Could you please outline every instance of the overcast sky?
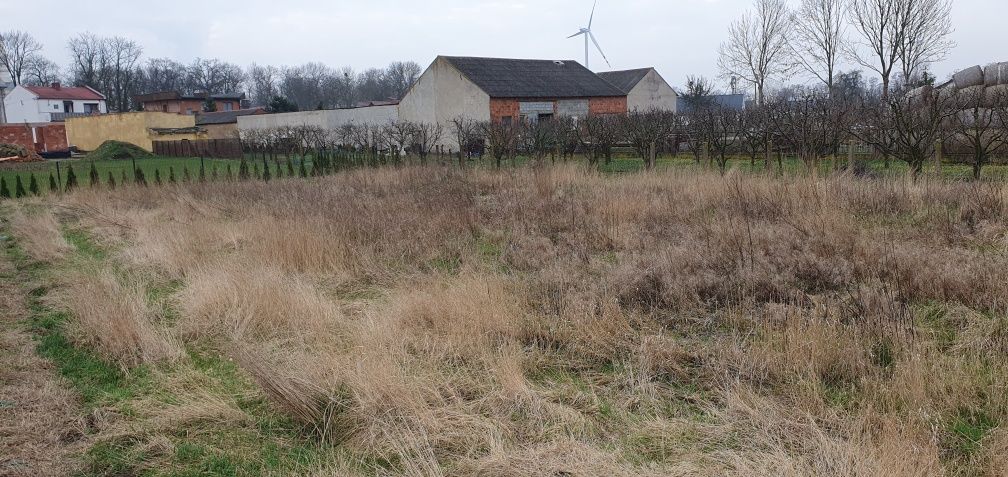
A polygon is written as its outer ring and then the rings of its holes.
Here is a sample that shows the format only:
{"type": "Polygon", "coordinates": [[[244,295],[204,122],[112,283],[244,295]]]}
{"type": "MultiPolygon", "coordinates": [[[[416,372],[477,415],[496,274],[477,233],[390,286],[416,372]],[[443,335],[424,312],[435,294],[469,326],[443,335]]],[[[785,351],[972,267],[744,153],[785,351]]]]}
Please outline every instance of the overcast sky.
{"type": "MultiPolygon", "coordinates": [[[[216,57],[245,66],[252,62],[280,65],[319,61],[335,66],[349,65],[358,70],[399,60],[414,60],[425,67],[439,54],[454,55],[584,60],[584,45],[580,39],[564,39],[586,25],[593,0],[327,0],[174,0],[166,3],[143,0],[0,0],[0,31],[16,28],[31,32],[46,45],[45,54],[62,65],[68,61],[65,43],[70,35],[87,30],[100,35],[123,35],[142,43],[146,57],[171,57],[187,63],[197,57],[216,57]]],[[[688,74],[717,75],[717,50],[731,21],[750,5],[752,0],[600,0],[593,29],[615,70],[655,65],[673,86],[682,86],[688,74]]],[[[932,68],[941,80],[959,68],[1008,58],[1002,33],[1007,0],[955,0],[952,12],[957,46],[948,59],[932,68]]],[[[609,69],[594,50],[590,66],[597,71],[609,69]]]]}

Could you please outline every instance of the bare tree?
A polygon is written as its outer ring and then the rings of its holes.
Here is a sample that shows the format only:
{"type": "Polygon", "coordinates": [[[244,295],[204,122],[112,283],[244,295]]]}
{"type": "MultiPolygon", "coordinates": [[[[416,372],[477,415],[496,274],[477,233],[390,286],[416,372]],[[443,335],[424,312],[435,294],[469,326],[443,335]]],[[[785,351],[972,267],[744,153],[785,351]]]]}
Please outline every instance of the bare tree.
{"type": "Polygon", "coordinates": [[[589,115],[582,118],[577,122],[575,131],[578,142],[582,150],[587,153],[590,165],[594,166],[598,164],[600,158],[606,158],[607,162],[611,157],[611,152],[620,130],[620,123],[611,116],[589,115]]]}
{"type": "Polygon", "coordinates": [[[132,98],[132,89],[137,82],[138,78],[137,66],[142,54],[142,47],[137,43],[123,37],[116,36],[105,39],[104,46],[105,51],[103,65],[104,75],[106,79],[103,93],[109,98],[113,111],[129,111],[132,98]]]}
{"type": "Polygon", "coordinates": [[[811,74],[824,83],[832,93],[835,77],[844,42],[845,26],[845,0],[802,0],[799,8],[793,15],[794,34],[791,43],[794,58],[811,74]]]}
{"type": "Polygon", "coordinates": [[[495,160],[497,169],[501,168],[502,161],[506,158],[510,160],[514,158],[517,150],[519,131],[520,126],[513,123],[508,123],[501,121],[491,121],[480,124],[481,133],[488,143],[489,149],[495,160]]]}
{"type": "Polygon", "coordinates": [[[419,64],[411,61],[405,62],[392,62],[387,69],[386,76],[391,85],[396,98],[402,98],[408,90],[419,77],[423,71],[419,64]]]}
{"type": "Polygon", "coordinates": [[[885,100],[889,95],[891,83],[891,75],[899,60],[904,32],[900,17],[903,2],[916,0],[850,0],[849,11],[850,20],[858,41],[848,46],[848,55],[859,64],[876,72],[882,79],[882,99],[885,100]]]}
{"type": "Polygon", "coordinates": [[[789,11],[784,0],[756,0],[755,9],[747,12],[729,27],[729,39],[720,46],[719,65],[724,75],[741,78],[753,85],[755,89],[757,104],[763,105],[765,88],[767,80],[775,76],[785,76],[790,72],[791,56],[788,44],[791,25],[789,11]]]}
{"type": "Polygon", "coordinates": [[[54,62],[41,56],[35,55],[26,66],[25,71],[25,77],[22,83],[43,86],[52,84],[60,81],[60,67],[54,62]]]}
{"type": "Polygon", "coordinates": [[[42,49],[42,44],[35,39],[32,35],[23,31],[14,30],[0,33],[0,64],[8,73],[15,86],[21,84],[25,78],[25,73],[38,54],[42,49]]]}
{"type": "Polygon", "coordinates": [[[473,148],[473,144],[479,140],[479,127],[476,122],[464,116],[460,115],[452,119],[451,128],[451,132],[455,140],[459,147],[459,163],[460,167],[465,167],[466,160],[468,160],[473,148]]]}
{"type": "Polygon", "coordinates": [[[245,74],[239,66],[216,59],[203,59],[197,58],[187,69],[187,88],[190,93],[202,93],[211,94],[232,93],[241,89],[245,79],[245,74]]]}
{"type": "Polygon", "coordinates": [[[820,159],[830,152],[830,148],[834,143],[833,124],[830,120],[832,105],[827,94],[818,90],[807,88],[795,88],[789,95],[780,97],[770,104],[769,119],[782,144],[796,154],[810,172],[814,170],[820,159]]]}
{"type": "Polygon", "coordinates": [[[658,145],[666,140],[672,133],[677,125],[677,116],[668,112],[655,109],[642,112],[634,112],[622,117],[622,132],[638,154],[644,161],[646,170],[653,170],[656,164],[658,149],[658,145]]]}
{"type": "Polygon", "coordinates": [[[395,150],[395,155],[397,156],[404,151],[407,153],[413,144],[417,129],[416,125],[409,121],[400,119],[390,123],[387,127],[386,133],[391,141],[391,145],[395,150]]]}
{"type": "Polygon", "coordinates": [[[171,91],[184,91],[186,83],[187,69],[185,65],[169,58],[152,58],[147,61],[143,68],[144,74],[144,81],[143,92],[148,93],[171,91]]]}
{"type": "Polygon", "coordinates": [[[1004,121],[1008,118],[1008,97],[1002,89],[994,88],[987,90],[980,88],[972,88],[958,91],[955,110],[950,122],[952,137],[954,141],[965,146],[971,151],[973,174],[975,180],[980,180],[982,169],[994,154],[1003,152],[1008,144],[1008,129],[1004,121]]]}
{"type": "Polygon", "coordinates": [[[425,162],[434,149],[439,143],[443,135],[444,130],[440,123],[434,122],[430,123],[424,122],[414,124],[412,137],[415,148],[422,161],[425,162]]]}
{"type": "Polygon", "coordinates": [[[945,138],[947,132],[945,128],[947,119],[955,114],[954,99],[952,95],[930,88],[926,88],[922,91],[903,92],[889,96],[883,105],[888,109],[891,119],[890,123],[894,152],[909,165],[915,179],[919,176],[926,161],[934,155],[937,143],[945,138]]]}
{"type": "Polygon", "coordinates": [[[768,151],[770,138],[768,124],[767,107],[753,106],[742,111],[737,118],[738,124],[736,129],[740,145],[749,157],[751,166],[755,166],[758,157],[764,153],[764,167],[769,171],[769,156],[768,151]]]}
{"type": "Polygon", "coordinates": [[[96,88],[100,87],[99,81],[105,54],[105,47],[103,39],[91,33],[82,33],[67,41],[72,60],[71,72],[74,84],[90,86],[96,88]]]}
{"type": "Polygon", "coordinates": [[[898,52],[901,65],[904,83],[908,84],[930,64],[945,59],[954,44],[949,38],[953,30],[951,22],[951,0],[899,0],[899,20],[902,31],[898,52]]]}

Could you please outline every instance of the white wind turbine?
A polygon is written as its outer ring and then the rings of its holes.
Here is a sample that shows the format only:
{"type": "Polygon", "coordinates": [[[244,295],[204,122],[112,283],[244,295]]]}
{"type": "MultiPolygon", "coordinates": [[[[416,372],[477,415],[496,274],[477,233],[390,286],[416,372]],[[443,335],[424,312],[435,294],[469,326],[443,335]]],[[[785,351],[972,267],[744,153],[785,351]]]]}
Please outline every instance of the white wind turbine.
{"type": "Polygon", "coordinates": [[[597,0],[593,6],[588,26],[585,28],[581,28],[578,33],[575,34],[568,37],[568,39],[573,38],[580,35],[584,35],[585,47],[585,67],[589,68],[589,55],[590,51],[589,40],[593,43],[608,65],[612,67],[593,34],[591,30],[595,9],[597,5],[597,0]]]}

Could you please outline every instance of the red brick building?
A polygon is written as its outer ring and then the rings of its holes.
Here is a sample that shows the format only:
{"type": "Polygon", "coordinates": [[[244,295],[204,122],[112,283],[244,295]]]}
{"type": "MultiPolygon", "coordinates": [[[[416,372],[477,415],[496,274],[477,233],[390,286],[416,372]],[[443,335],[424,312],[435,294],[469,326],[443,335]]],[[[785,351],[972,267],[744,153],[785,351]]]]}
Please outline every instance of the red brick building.
{"type": "Polygon", "coordinates": [[[215,107],[215,112],[221,112],[236,111],[242,109],[242,102],[245,98],[245,93],[219,94],[196,94],[192,95],[175,92],[161,92],[136,96],[135,100],[142,105],[143,111],[154,112],[162,112],[182,114],[198,114],[204,111],[208,101],[212,101],[215,107]]]}
{"type": "Polygon", "coordinates": [[[37,153],[47,153],[66,152],[69,147],[65,125],[61,123],[38,123],[36,124],[0,124],[0,143],[13,144],[19,145],[37,153]]]}

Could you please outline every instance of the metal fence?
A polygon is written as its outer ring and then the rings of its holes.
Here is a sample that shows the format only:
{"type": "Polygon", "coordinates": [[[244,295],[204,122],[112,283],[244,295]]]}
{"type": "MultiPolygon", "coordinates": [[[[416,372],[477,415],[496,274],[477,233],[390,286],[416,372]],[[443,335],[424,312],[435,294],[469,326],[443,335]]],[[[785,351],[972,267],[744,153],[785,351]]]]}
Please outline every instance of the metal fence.
{"type": "Polygon", "coordinates": [[[153,151],[156,155],[174,157],[198,157],[240,159],[243,155],[242,142],[238,139],[206,139],[202,140],[187,140],[153,141],[153,151]]]}

